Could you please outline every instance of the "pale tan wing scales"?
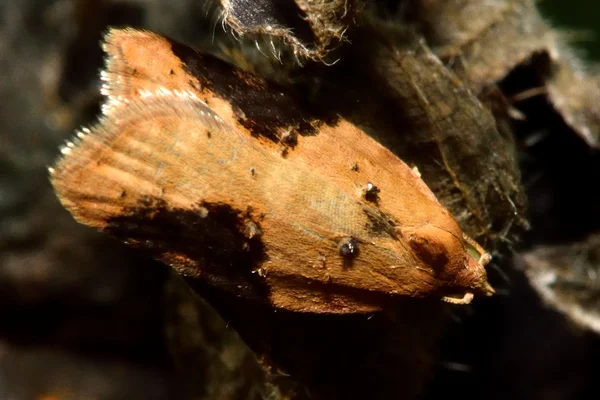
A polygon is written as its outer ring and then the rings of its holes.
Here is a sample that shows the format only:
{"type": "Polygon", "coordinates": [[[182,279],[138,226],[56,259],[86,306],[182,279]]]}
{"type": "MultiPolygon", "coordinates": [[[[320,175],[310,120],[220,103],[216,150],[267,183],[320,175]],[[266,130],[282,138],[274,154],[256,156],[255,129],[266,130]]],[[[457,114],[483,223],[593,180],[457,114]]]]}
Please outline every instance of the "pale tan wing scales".
{"type": "MultiPolygon", "coordinates": [[[[187,171],[186,160],[178,157],[187,143],[200,146],[210,132],[233,132],[209,107],[188,93],[175,92],[167,95],[163,94],[133,101],[116,114],[103,117],[98,124],[90,129],[83,128],[72,141],[68,142],[61,150],[63,157],[52,170],[51,178],[59,196],[67,208],[76,210],[76,218],[95,227],[102,227],[107,217],[117,215],[123,207],[133,206],[140,196],[165,197],[167,187],[180,186],[170,175],[162,173],[165,167],[180,163],[180,169],[187,171]],[[178,106],[164,106],[173,101],[178,106]],[[192,121],[188,118],[191,114],[196,118],[192,121]],[[186,142],[181,141],[183,132],[186,142]]],[[[189,199],[172,193],[169,198],[175,207],[189,206],[189,199]]]]}
{"type": "Polygon", "coordinates": [[[103,106],[103,113],[107,116],[114,108],[131,99],[165,90],[192,90],[199,89],[199,84],[196,79],[186,74],[182,61],[173,54],[171,41],[151,32],[126,28],[124,29],[112,29],[104,36],[103,49],[106,54],[104,69],[101,73],[102,86],[101,93],[107,97],[107,101],[103,106]]]}
{"type": "Polygon", "coordinates": [[[125,102],[118,112],[104,117],[93,127],[79,131],[73,142],[69,142],[62,149],[63,156],[50,171],[52,183],[61,202],[79,222],[106,232],[166,263],[183,275],[202,278],[207,283],[246,297],[256,297],[265,301],[265,283],[256,281],[253,270],[264,257],[262,244],[251,238],[261,231],[254,225],[244,211],[221,202],[225,193],[238,186],[235,175],[227,174],[227,163],[235,165],[236,147],[244,148],[245,139],[191,93],[161,91],[154,95],[125,102]]]}

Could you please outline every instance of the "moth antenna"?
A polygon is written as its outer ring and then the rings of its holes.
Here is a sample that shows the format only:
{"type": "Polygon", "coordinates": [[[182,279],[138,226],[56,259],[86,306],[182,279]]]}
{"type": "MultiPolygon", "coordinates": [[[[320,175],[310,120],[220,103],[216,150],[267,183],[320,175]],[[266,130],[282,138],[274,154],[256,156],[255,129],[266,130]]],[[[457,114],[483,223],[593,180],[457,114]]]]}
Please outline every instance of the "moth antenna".
{"type": "Polygon", "coordinates": [[[478,261],[482,266],[485,266],[491,261],[492,257],[488,252],[484,249],[474,240],[463,232],[463,239],[480,253],[480,257],[478,261]]]}

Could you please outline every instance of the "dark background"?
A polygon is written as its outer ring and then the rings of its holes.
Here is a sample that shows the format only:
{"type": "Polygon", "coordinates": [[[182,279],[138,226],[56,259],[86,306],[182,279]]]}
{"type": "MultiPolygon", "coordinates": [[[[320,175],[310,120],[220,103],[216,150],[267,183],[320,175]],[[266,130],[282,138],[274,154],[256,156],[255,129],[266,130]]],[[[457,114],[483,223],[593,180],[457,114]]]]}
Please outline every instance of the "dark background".
{"type": "Polygon", "coordinates": [[[600,58],[600,43],[599,39],[600,29],[600,24],[597,17],[600,10],[600,6],[597,2],[582,0],[574,0],[570,1],[558,0],[544,0],[538,2],[538,6],[541,12],[558,28],[562,30],[572,31],[574,36],[572,44],[580,50],[579,55],[584,58],[591,60],[600,58]]]}

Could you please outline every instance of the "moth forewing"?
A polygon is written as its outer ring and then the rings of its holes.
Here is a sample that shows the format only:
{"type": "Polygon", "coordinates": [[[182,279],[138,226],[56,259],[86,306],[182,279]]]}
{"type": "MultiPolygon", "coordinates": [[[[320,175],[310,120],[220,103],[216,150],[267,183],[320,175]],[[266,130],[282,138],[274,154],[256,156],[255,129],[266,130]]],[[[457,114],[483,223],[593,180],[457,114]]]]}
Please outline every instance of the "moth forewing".
{"type": "Polygon", "coordinates": [[[199,279],[239,295],[268,302],[275,307],[302,312],[333,313],[370,312],[387,306],[402,297],[432,297],[466,303],[473,294],[490,294],[483,266],[468,254],[460,228],[413,169],[352,124],[342,119],[324,122],[302,110],[291,96],[258,78],[236,71],[228,72],[205,56],[193,58],[193,51],[151,33],[129,30],[111,30],[104,47],[108,52],[107,71],[103,74],[108,105],[98,125],[79,134],[78,142],[68,144],[63,157],[52,170],[51,179],[60,200],[78,221],[106,232],[174,267],[179,273],[199,279]],[[283,154],[280,146],[286,133],[296,132],[294,145],[283,154]],[[173,52],[174,47],[187,56],[184,61],[173,52]],[[377,187],[376,196],[367,196],[369,187],[377,187]],[[163,63],[145,62],[150,55],[163,63]],[[246,98],[263,100],[260,104],[248,102],[246,98]]]}

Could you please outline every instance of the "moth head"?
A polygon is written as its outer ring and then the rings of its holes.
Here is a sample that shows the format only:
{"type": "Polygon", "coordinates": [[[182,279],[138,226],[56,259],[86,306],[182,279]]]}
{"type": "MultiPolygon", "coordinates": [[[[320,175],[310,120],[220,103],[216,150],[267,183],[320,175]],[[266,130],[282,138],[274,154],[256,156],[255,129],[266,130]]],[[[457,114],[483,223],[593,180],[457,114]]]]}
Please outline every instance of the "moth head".
{"type": "Polygon", "coordinates": [[[494,291],[488,282],[485,266],[490,260],[490,256],[474,241],[463,234],[454,232],[455,230],[446,228],[431,224],[425,224],[416,228],[405,229],[404,233],[415,256],[426,265],[432,269],[442,284],[442,301],[458,304],[468,304],[475,295],[491,296],[494,291]]]}

